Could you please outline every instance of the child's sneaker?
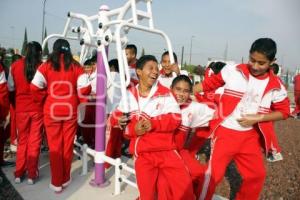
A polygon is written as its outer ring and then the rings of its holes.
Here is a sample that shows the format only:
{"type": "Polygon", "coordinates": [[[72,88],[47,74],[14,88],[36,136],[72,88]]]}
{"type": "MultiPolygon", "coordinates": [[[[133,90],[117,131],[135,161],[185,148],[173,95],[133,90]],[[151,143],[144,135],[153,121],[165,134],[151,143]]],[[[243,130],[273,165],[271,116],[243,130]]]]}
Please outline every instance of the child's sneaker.
{"type": "Polygon", "coordinates": [[[274,162],[283,160],[283,156],[282,155],[279,151],[278,153],[270,153],[267,158],[267,161],[270,162],[274,162]]]}
{"type": "Polygon", "coordinates": [[[16,184],[20,184],[21,182],[21,178],[20,177],[16,177],[14,181],[16,184]]]}
{"type": "Polygon", "coordinates": [[[55,186],[50,183],[49,186],[49,188],[55,192],[56,194],[60,194],[61,193],[63,188],[61,186],[59,187],[55,186]]]}
{"type": "Polygon", "coordinates": [[[11,152],[16,153],[17,151],[17,145],[13,144],[10,144],[10,148],[11,152]]]}
{"type": "Polygon", "coordinates": [[[27,183],[29,185],[34,185],[35,184],[35,180],[33,179],[28,178],[27,183]]]}
{"type": "Polygon", "coordinates": [[[62,188],[66,188],[71,182],[72,179],[70,178],[68,181],[62,184],[62,188]]]}

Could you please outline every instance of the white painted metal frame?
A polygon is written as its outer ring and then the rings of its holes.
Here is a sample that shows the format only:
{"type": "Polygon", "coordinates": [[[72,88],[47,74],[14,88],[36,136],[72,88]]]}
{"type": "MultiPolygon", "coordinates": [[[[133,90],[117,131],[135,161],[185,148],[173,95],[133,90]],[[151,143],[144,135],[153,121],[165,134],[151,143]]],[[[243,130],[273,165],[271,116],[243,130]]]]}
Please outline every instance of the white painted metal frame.
{"type": "MultiPolygon", "coordinates": [[[[67,21],[64,30],[62,34],[54,34],[47,36],[43,42],[43,49],[50,38],[63,38],[71,40],[78,40],[82,46],[81,48],[80,63],[83,63],[92,47],[93,48],[97,48],[102,53],[108,80],[115,86],[121,88],[122,97],[126,95],[126,89],[130,82],[129,66],[128,66],[125,52],[125,48],[128,42],[126,35],[131,29],[139,30],[140,31],[160,35],[166,42],[167,48],[169,52],[171,63],[174,63],[174,60],[172,46],[169,37],[162,31],[154,28],[152,9],[152,0],[128,0],[122,7],[111,10],[106,6],[101,6],[97,15],[87,16],[83,14],[69,12],[67,21]],[[120,85],[116,85],[112,80],[109,71],[108,60],[105,49],[110,43],[116,43],[116,49],[120,72],[120,85]],[[146,3],[147,11],[138,10],[137,7],[137,3],[146,3]],[[70,23],[75,20],[81,20],[81,25],[77,27],[72,27],[70,23]],[[139,22],[144,19],[148,20],[148,24],[147,26],[139,24],[139,22]],[[131,14],[129,18],[125,19],[125,15],[131,11],[131,14]],[[96,20],[98,27],[92,27],[96,20]],[[77,37],[73,35],[77,33],[77,37]]],[[[137,188],[136,183],[129,180],[126,176],[121,173],[124,170],[135,175],[135,170],[122,163],[120,158],[115,159],[105,156],[103,152],[97,152],[87,147],[87,144],[82,145],[76,142],[75,143],[76,146],[80,147],[81,152],[75,151],[74,153],[80,157],[82,162],[82,173],[83,175],[87,174],[88,168],[88,155],[94,157],[94,160],[100,159],[115,166],[115,187],[114,194],[117,195],[121,193],[121,182],[127,183],[127,184],[137,188]]],[[[128,103],[125,99],[124,105],[127,110],[124,112],[128,112],[128,103]]]]}

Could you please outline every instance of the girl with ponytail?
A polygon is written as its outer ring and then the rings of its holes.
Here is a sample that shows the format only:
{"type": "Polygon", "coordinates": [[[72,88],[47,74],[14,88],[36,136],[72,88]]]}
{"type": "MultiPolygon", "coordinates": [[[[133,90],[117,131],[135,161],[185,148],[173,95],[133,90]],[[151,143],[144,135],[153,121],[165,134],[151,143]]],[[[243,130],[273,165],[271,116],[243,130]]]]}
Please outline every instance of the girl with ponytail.
{"type": "Polygon", "coordinates": [[[40,102],[44,102],[44,122],[48,141],[50,157],[51,179],[49,187],[57,193],[61,192],[63,188],[67,187],[71,183],[71,178],[70,174],[71,170],[71,165],[73,153],[73,145],[75,134],[77,130],[77,109],[81,100],[85,99],[85,95],[89,94],[91,90],[87,74],[85,74],[82,66],[74,60],[71,51],[68,41],[63,39],[59,39],[54,42],[53,50],[46,63],[42,64],[38,69],[32,81],[31,88],[37,95],[36,96],[40,102]]]}
{"type": "Polygon", "coordinates": [[[34,102],[33,94],[30,90],[30,84],[35,74],[38,67],[41,63],[42,47],[38,42],[33,41],[27,44],[25,57],[16,61],[12,64],[8,80],[8,87],[11,94],[11,101],[15,102],[11,104],[15,105],[16,119],[16,125],[18,132],[17,141],[18,142],[15,175],[15,183],[20,183],[27,173],[27,184],[34,184],[39,175],[38,168],[38,163],[41,143],[43,122],[43,116],[42,107],[34,102]]]}

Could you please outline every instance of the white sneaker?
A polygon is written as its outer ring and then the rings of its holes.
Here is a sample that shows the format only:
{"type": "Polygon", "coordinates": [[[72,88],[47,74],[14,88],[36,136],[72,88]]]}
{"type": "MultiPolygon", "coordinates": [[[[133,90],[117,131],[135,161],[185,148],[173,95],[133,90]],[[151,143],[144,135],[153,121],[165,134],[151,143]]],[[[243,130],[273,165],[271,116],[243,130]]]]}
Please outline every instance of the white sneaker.
{"type": "Polygon", "coordinates": [[[54,192],[58,194],[62,192],[62,187],[61,186],[59,187],[55,186],[50,183],[49,186],[49,188],[53,190],[54,192]]]}
{"type": "Polygon", "coordinates": [[[16,177],[14,181],[16,184],[20,184],[21,182],[21,178],[20,177],[16,177]]]}
{"type": "Polygon", "coordinates": [[[72,179],[70,178],[68,181],[62,184],[62,187],[65,188],[70,184],[72,179]]]}
{"type": "Polygon", "coordinates": [[[283,157],[281,153],[279,152],[277,153],[272,153],[267,157],[267,161],[270,162],[274,162],[283,160],[283,157]]]}
{"type": "Polygon", "coordinates": [[[10,144],[10,150],[14,153],[18,152],[17,151],[17,146],[13,144],[10,144]]]}
{"type": "Polygon", "coordinates": [[[29,185],[34,185],[35,181],[32,179],[28,178],[27,183],[29,185]]]}

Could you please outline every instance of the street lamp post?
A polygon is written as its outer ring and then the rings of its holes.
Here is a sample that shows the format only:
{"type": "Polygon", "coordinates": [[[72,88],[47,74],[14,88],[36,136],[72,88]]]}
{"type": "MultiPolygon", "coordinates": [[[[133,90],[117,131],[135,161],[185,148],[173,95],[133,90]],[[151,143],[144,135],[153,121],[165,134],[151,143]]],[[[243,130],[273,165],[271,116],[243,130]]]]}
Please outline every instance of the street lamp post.
{"type": "Polygon", "coordinates": [[[191,36],[190,50],[190,56],[189,61],[189,65],[191,65],[192,57],[192,48],[193,38],[195,38],[195,36],[191,36]]]}
{"type": "Polygon", "coordinates": [[[44,35],[45,27],[44,29],[45,23],[45,9],[46,1],[48,0],[43,0],[43,11],[42,26],[42,44],[44,39],[44,35]]]}

